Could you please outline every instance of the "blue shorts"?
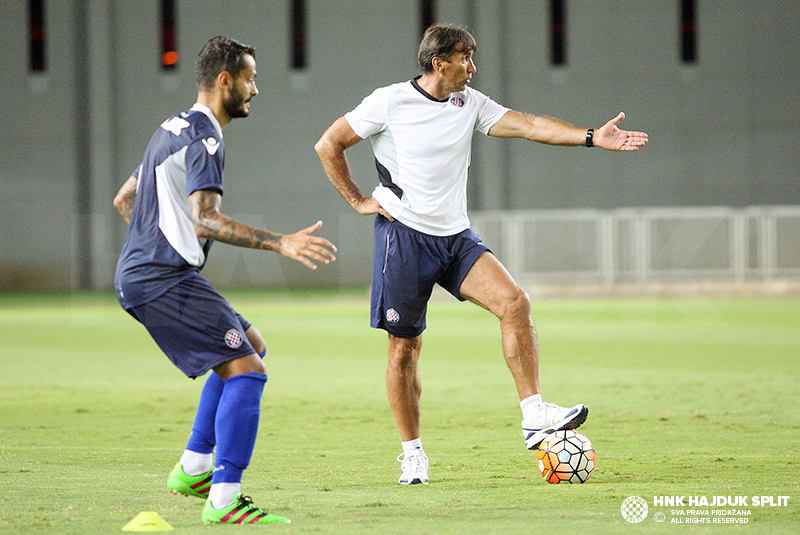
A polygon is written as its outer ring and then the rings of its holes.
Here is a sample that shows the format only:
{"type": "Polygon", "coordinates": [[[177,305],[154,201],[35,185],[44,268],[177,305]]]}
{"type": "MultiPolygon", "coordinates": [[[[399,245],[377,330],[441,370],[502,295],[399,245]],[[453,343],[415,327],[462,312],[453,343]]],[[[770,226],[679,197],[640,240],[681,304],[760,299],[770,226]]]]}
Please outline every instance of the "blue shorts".
{"type": "Polygon", "coordinates": [[[245,333],[250,326],[213,287],[207,280],[198,274],[182,281],[157,298],[142,305],[126,309],[133,317],[143,324],[156,343],[173,363],[177,367],[190,378],[202,376],[211,369],[223,363],[255,352],[245,333]]]}
{"type": "Polygon", "coordinates": [[[371,327],[383,329],[396,337],[411,338],[419,335],[426,329],[426,318],[427,304],[431,296],[434,285],[438,284],[461,301],[460,288],[464,279],[478,257],[489,250],[473,230],[467,229],[458,234],[444,237],[432,236],[410,228],[397,221],[390,221],[379,214],[375,221],[375,248],[371,303],[371,327]]]}

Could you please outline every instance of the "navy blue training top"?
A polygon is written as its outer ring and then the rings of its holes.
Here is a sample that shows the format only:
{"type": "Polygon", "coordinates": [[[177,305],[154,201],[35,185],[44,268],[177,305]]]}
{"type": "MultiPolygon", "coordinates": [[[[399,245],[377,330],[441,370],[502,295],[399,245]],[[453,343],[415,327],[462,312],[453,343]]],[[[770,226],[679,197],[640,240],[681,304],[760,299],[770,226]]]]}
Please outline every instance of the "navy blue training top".
{"type": "Polygon", "coordinates": [[[223,189],[224,146],[221,127],[209,108],[196,103],[191,109],[164,121],[149,142],[142,162],[134,173],[138,180],[136,197],[128,231],[116,269],[114,285],[119,302],[126,309],[143,304],[158,297],[185,277],[193,275],[202,269],[213,241],[196,236],[189,209],[188,196],[196,190],[215,190],[221,194],[223,189]]]}

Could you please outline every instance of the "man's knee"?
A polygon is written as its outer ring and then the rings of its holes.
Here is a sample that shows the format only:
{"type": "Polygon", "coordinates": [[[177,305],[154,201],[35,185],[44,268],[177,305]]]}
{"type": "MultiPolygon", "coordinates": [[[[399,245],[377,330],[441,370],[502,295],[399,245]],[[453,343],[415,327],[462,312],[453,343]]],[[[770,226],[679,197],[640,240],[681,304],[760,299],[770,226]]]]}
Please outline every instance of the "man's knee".
{"type": "Polygon", "coordinates": [[[389,348],[388,352],[389,360],[389,365],[405,369],[407,367],[416,365],[420,350],[421,344],[421,337],[407,338],[399,337],[389,334],[389,348]]]}
{"type": "Polygon", "coordinates": [[[248,373],[253,373],[266,375],[266,368],[261,358],[254,353],[246,356],[241,357],[225,362],[214,368],[214,370],[224,381],[232,377],[248,373]]]}
{"type": "Polygon", "coordinates": [[[504,298],[500,309],[497,314],[500,319],[509,318],[530,318],[530,298],[527,292],[518,286],[515,285],[504,298]]]}

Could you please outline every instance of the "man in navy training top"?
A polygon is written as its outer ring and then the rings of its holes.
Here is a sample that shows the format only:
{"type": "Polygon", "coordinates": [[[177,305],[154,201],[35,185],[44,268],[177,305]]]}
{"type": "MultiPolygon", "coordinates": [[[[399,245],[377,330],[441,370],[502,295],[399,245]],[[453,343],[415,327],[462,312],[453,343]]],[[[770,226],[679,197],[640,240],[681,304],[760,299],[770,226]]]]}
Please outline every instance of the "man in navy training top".
{"type": "Polygon", "coordinates": [[[576,428],[586,420],[589,408],[581,404],[566,408],[543,402],[540,394],[537,339],[530,313],[529,297],[517,283],[471,228],[467,214],[466,185],[473,133],[477,131],[493,137],[518,138],[554,145],[597,146],[607,150],[636,150],[648,142],[646,133],[619,130],[622,113],[596,130],[577,127],[552,118],[523,114],[504,107],[467,85],[476,70],[472,55],[476,47],[474,37],[461,27],[436,23],[426,31],[417,54],[422,74],[412,80],[377,89],[350,112],[334,122],[315,146],[329,179],[346,201],[362,215],[376,214],[371,326],[389,331],[387,385],[389,400],[403,445],[400,484],[428,483],[428,460],[420,439],[420,381],[417,371],[428,301],[434,284],[439,284],[460,300],[468,300],[494,313],[500,320],[503,352],[521,400],[523,438],[528,449],[536,449],[546,435],[556,430],[576,428]],[[371,139],[380,181],[371,198],[364,196],[352,177],[345,150],[366,138],[371,139]]]}
{"type": "Polygon", "coordinates": [[[196,59],[197,101],[191,109],[167,119],[152,136],[142,162],[114,199],[114,205],[130,224],[115,274],[115,288],[120,305],[144,326],[169,359],[191,379],[211,372],[204,384],[194,425],[185,451],[168,478],[168,489],[173,493],[207,499],[201,516],[202,524],[289,522],[284,518],[259,509],[241,491],[242,474],[250,462],[258,429],[261,397],[267,378],[263,357],[267,349],[260,332],[236,312],[200,273],[214,240],[241,247],[274,250],[315,270],[317,261],[326,264],[334,260],[335,245],[313,234],[323,225],[321,221],[296,233],[283,235],[242,224],[219,212],[223,189],[224,144],[222,130],[233,118],[249,116],[250,100],[257,95],[255,49],[226,37],[215,37],[204,46],[196,59]]]}

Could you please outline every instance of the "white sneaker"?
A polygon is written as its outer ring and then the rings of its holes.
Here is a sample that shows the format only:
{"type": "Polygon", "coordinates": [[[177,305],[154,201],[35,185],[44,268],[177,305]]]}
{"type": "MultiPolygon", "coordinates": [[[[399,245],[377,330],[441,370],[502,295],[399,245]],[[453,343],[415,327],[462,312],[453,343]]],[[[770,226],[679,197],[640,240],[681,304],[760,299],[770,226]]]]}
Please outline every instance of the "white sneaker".
{"type": "Polygon", "coordinates": [[[424,453],[416,453],[408,455],[402,453],[397,457],[397,461],[402,463],[401,468],[402,473],[398,483],[405,485],[414,484],[429,484],[428,476],[429,462],[427,457],[424,453]]]}
{"type": "Polygon", "coordinates": [[[581,404],[568,408],[549,403],[542,403],[535,421],[522,421],[522,432],[527,448],[533,450],[538,449],[539,445],[546,436],[556,431],[576,429],[586,421],[588,414],[588,408],[581,404]]]}

